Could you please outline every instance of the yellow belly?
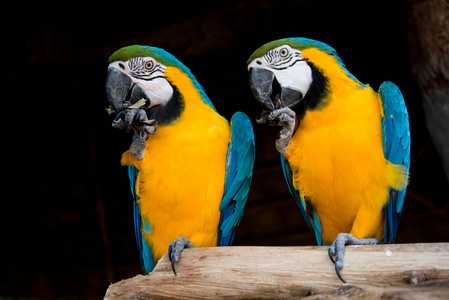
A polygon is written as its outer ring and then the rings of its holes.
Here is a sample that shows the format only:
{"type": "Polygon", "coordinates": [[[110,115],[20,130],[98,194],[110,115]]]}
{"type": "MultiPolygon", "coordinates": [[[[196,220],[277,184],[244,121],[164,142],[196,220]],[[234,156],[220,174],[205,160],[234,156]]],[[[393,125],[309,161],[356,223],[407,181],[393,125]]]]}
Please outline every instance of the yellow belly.
{"type": "Polygon", "coordinates": [[[382,138],[379,101],[376,94],[369,88],[356,90],[351,98],[341,99],[334,97],[327,106],[320,110],[307,112],[294,135],[286,157],[293,169],[294,185],[311,204],[317,212],[322,226],[322,238],[325,243],[332,243],[339,232],[353,233],[358,238],[374,237],[379,238],[383,235],[383,208],[388,199],[388,190],[401,175],[396,167],[385,160],[383,155],[382,138]]]}
{"type": "Polygon", "coordinates": [[[225,176],[226,158],[230,133],[230,128],[228,122],[208,106],[204,104],[197,107],[186,108],[180,120],[171,126],[159,126],[154,136],[150,136],[146,144],[145,156],[140,162],[133,159],[129,152],[125,152],[122,158],[122,165],[128,165],[132,164],[139,169],[139,173],[136,188],[143,220],[148,220],[151,226],[151,232],[147,232],[142,228],[144,238],[151,248],[156,262],[167,250],[170,242],[181,236],[186,237],[197,247],[217,246],[218,228],[220,216],[219,206],[223,196],[225,176]]]}

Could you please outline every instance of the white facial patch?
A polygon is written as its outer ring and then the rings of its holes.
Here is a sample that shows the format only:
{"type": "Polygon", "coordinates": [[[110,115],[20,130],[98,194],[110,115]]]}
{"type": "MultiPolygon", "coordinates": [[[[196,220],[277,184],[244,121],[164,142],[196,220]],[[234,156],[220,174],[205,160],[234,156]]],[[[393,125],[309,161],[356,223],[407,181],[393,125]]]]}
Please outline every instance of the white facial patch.
{"type": "Polygon", "coordinates": [[[281,87],[287,87],[301,92],[304,97],[311,86],[312,80],[312,72],[307,62],[303,59],[301,50],[293,49],[288,45],[284,45],[268,51],[263,57],[255,58],[248,66],[248,70],[251,68],[259,68],[269,70],[274,74],[281,87]]]}
{"type": "Polygon", "coordinates": [[[136,57],[124,62],[120,61],[112,62],[108,68],[114,68],[130,77],[129,78],[144,91],[151,103],[150,107],[157,105],[165,105],[171,98],[173,94],[173,89],[169,82],[166,80],[164,71],[165,71],[166,66],[158,62],[153,57],[136,57]]]}
{"type": "Polygon", "coordinates": [[[133,82],[142,88],[148,96],[151,103],[151,107],[157,105],[165,105],[171,98],[173,94],[173,88],[165,78],[159,77],[149,81],[145,81],[140,79],[132,78],[133,82]]]}
{"type": "Polygon", "coordinates": [[[287,87],[296,90],[300,91],[304,97],[308,91],[311,85],[312,81],[312,72],[308,64],[304,61],[301,61],[285,69],[281,70],[272,69],[271,71],[275,74],[276,79],[279,83],[281,87],[287,87]]]}

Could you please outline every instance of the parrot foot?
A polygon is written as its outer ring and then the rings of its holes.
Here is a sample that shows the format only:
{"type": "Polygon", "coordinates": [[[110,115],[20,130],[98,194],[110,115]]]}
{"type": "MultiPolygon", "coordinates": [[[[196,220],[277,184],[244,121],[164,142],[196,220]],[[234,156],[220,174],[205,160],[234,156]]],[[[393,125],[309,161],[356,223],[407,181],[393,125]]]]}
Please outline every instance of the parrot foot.
{"type": "Polygon", "coordinates": [[[195,248],[195,247],[187,238],[183,237],[178,237],[177,239],[169,244],[168,255],[171,262],[172,269],[175,275],[177,275],[175,268],[175,264],[179,259],[180,253],[186,248],[195,248]]]}
{"type": "Polygon", "coordinates": [[[135,120],[139,120],[147,116],[144,110],[133,108],[135,109],[127,109],[122,111],[118,113],[115,119],[113,120],[112,127],[128,131],[131,129],[135,120]]]}
{"type": "Polygon", "coordinates": [[[124,110],[117,114],[116,118],[113,120],[112,127],[119,129],[122,129],[128,131],[131,129],[137,133],[142,132],[140,131],[146,130],[148,134],[155,134],[157,127],[157,121],[153,119],[148,119],[147,115],[145,110],[136,108],[131,108],[133,109],[128,109],[124,110]]]}
{"type": "Polygon", "coordinates": [[[329,256],[331,260],[335,265],[335,268],[337,275],[342,282],[347,283],[341,276],[340,271],[343,267],[343,258],[345,249],[345,245],[370,245],[379,244],[378,240],[374,238],[360,239],[354,237],[350,234],[346,233],[339,233],[332,245],[330,247],[328,251],[329,256]],[[335,261],[333,258],[334,254],[336,257],[335,261]]]}
{"type": "Polygon", "coordinates": [[[146,141],[147,137],[148,139],[148,134],[144,131],[141,132],[136,134],[131,144],[130,148],[130,152],[133,157],[137,160],[142,160],[143,157],[145,153],[146,141]]]}
{"type": "Polygon", "coordinates": [[[285,107],[269,112],[265,112],[261,114],[257,117],[256,122],[260,124],[267,124],[271,126],[281,126],[282,128],[277,137],[276,142],[276,149],[282,154],[286,154],[292,138],[294,132],[295,124],[295,119],[296,115],[294,111],[287,107],[285,107]]]}
{"type": "Polygon", "coordinates": [[[132,108],[121,111],[114,120],[112,124],[113,127],[119,129],[123,129],[127,131],[131,129],[135,132],[135,136],[131,145],[130,148],[131,155],[138,160],[142,160],[145,153],[145,143],[148,138],[148,134],[155,135],[158,125],[157,120],[151,119],[150,121],[148,118],[145,110],[138,108],[132,108]]]}

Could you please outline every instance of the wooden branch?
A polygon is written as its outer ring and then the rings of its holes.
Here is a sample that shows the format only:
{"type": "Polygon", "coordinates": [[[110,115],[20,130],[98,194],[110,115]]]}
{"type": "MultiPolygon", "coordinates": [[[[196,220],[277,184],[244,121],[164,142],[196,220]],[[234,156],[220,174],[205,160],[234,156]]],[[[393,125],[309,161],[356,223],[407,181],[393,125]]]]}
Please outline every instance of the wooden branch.
{"type": "Polygon", "coordinates": [[[367,299],[371,300],[400,299],[404,300],[411,299],[449,299],[449,280],[440,280],[409,286],[387,287],[382,288],[378,287],[365,286],[363,287],[351,285],[347,285],[336,290],[325,294],[318,294],[307,297],[308,300],[337,299],[339,300],[348,299],[367,299]]]}
{"type": "Polygon", "coordinates": [[[173,275],[167,254],[159,261],[154,271],[148,276],[137,275],[133,278],[121,281],[110,286],[104,299],[177,298],[200,299],[223,298],[297,298],[315,294],[328,293],[329,297],[342,291],[347,294],[352,288],[352,295],[355,288],[359,296],[361,292],[371,293],[382,288],[403,287],[436,280],[446,280],[440,288],[445,296],[449,295],[449,243],[436,243],[434,244],[406,244],[363,246],[346,246],[342,275],[349,284],[343,284],[336,275],[334,265],[329,259],[327,251],[328,247],[224,247],[185,249],[176,265],[178,276],[173,275]]]}

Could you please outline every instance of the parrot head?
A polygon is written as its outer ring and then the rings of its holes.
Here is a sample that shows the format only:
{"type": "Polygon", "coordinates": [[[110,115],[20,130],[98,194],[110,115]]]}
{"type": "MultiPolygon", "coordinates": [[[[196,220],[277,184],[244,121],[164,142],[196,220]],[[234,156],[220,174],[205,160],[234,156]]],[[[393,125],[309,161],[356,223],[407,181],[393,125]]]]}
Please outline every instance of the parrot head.
{"type": "Polygon", "coordinates": [[[315,40],[303,38],[286,38],[270,42],[262,46],[253,53],[248,61],[249,80],[252,91],[256,98],[264,108],[270,111],[280,108],[285,107],[293,108],[301,102],[307,100],[307,107],[312,109],[319,105],[321,100],[326,96],[329,91],[328,81],[329,77],[325,75],[327,66],[326,60],[334,62],[339,69],[347,72],[343,64],[337,55],[335,50],[326,44],[315,40]]]}
{"type": "Polygon", "coordinates": [[[176,69],[189,78],[195,87],[200,93],[204,102],[213,107],[213,106],[204,91],[188,68],[183,64],[173,55],[160,48],[140,45],[132,45],[120,49],[116,51],[110,56],[109,61],[108,71],[106,79],[106,92],[109,104],[108,112],[119,113],[130,108],[138,108],[150,112],[163,108],[164,113],[158,115],[168,116],[174,119],[174,114],[179,114],[183,106],[181,97],[177,86],[176,77],[166,74],[172,70],[176,69]]]}
{"type": "Polygon", "coordinates": [[[173,94],[173,88],[164,76],[164,72],[167,66],[171,65],[177,60],[167,52],[159,48],[135,45],[122,48],[111,55],[109,59],[109,64],[106,82],[106,93],[112,110],[117,113],[121,111],[125,108],[134,104],[141,99],[145,99],[145,108],[166,104],[171,98],[173,94]]]}

